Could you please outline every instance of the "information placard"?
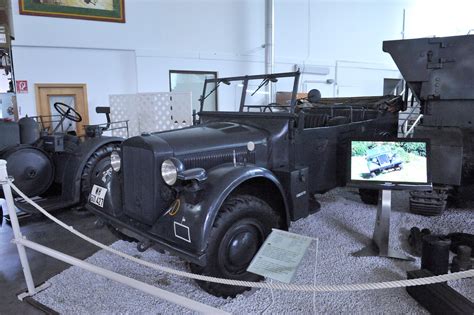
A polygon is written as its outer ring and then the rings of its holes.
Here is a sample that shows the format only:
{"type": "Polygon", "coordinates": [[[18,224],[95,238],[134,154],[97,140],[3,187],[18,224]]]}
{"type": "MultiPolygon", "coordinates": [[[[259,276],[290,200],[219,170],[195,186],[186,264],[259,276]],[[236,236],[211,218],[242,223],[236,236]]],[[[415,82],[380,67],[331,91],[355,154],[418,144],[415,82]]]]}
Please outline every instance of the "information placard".
{"type": "Polygon", "coordinates": [[[316,239],[276,229],[273,229],[272,233],[268,236],[248,267],[247,271],[266,277],[286,283],[290,283],[300,263],[312,241],[316,239]]]}

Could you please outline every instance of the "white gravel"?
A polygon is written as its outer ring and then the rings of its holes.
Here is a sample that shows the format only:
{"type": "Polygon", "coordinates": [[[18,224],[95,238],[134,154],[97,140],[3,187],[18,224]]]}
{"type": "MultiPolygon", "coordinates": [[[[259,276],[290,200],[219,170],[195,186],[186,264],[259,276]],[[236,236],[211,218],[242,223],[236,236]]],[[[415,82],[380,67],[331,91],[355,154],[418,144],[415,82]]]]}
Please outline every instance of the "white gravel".
{"type": "MultiPolygon", "coordinates": [[[[157,272],[101,250],[86,260],[108,269],[236,314],[285,313],[311,314],[367,313],[428,314],[403,288],[339,293],[319,293],[315,295],[313,307],[313,293],[286,292],[274,291],[273,303],[271,291],[263,289],[249,291],[233,299],[216,298],[204,292],[191,280],[157,272]]],[[[319,197],[322,207],[320,212],[292,224],[292,232],[319,238],[319,250],[317,254],[317,272],[315,276],[316,284],[364,283],[406,279],[406,270],[419,269],[420,261],[409,262],[377,257],[352,257],[350,253],[359,250],[369,242],[373,231],[376,208],[362,204],[354,189],[337,189],[319,197]]],[[[48,280],[53,286],[33,297],[38,301],[61,313],[68,314],[161,314],[189,313],[185,309],[152,297],[141,292],[96,275],[72,267],[48,280]]],[[[465,232],[473,233],[474,211],[466,209],[451,209],[440,217],[425,217],[407,213],[408,198],[405,192],[394,192],[392,199],[393,210],[391,220],[391,247],[403,251],[408,251],[407,237],[410,228],[414,226],[430,228],[433,233],[465,232]]],[[[152,249],[140,254],[134,244],[118,241],[112,247],[146,260],[178,269],[186,270],[186,263],[176,257],[160,254],[152,249]]],[[[313,283],[315,263],[315,245],[311,246],[292,283],[307,284],[313,283]]],[[[474,279],[464,279],[449,284],[470,299],[474,300],[474,279]]]]}

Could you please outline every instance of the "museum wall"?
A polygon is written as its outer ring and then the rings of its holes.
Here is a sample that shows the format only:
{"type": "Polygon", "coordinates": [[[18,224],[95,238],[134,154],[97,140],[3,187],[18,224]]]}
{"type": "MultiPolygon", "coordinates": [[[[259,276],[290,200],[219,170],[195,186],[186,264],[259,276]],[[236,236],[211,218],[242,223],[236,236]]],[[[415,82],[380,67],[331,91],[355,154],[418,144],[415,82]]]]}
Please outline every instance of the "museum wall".
{"type": "Polygon", "coordinates": [[[20,116],[36,115],[34,83],[87,83],[89,118],[90,123],[105,123],[104,115],[95,113],[95,106],[108,106],[108,94],[135,93],[137,89],[135,56],[133,51],[58,48],[40,47],[31,47],[15,46],[13,51],[15,62],[15,70],[17,79],[27,79],[29,84],[29,92],[25,94],[17,94],[20,116]]]}
{"type": "MultiPolygon", "coordinates": [[[[169,91],[168,70],[207,70],[218,71],[220,76],[264,73],[265,8],[264,1],[246,0],[126,0],[126,24],[18,15],[18,3],[14,0],[13,14],[15,27],[14,56],[18,80],[28,80],[31,87],[38,80],[82,79],[94,93],[88,93],[100,102],[106,101],[109,94],[158,91],[169,91]],[[65,47],[76,57],[73,63],[63,59],[61,65],[55,61],[65,47]],[[114,63],[119,60],[124,61],[124,65],[114,63]],[[93,77],[86,73],[97,73],[93,77]],[[43,59],[38,59],[37,52],[43,59]]],[[[450,18],[457,12],[447,11],[429,1],[390,0],[386,1],[365,0],[361,1],[337,0],[275,0],[275,71],[293,71],[295,64],[302,65],[303,76],[300,90],[317,87],[322,90],[324,96],[377,95],[382,94],[383,78],[398,78],[399,74],[389,56],[382,52],[382,41],[388,39],[401,39],[403,8],[407,10],[406,35],[431,36],[437,32],[462,32],[466,26],[459,23],[451,23],[451,28],[443,27],[445,19],[437,19],[445,10],[450,18]],[[328,75],[315,75],[307,71],[312,65],[329,69],[328,75]],[[329,78],[337,81],[331,84],[323,83],[329,78]]],[[[25,113],[34,113],[34,92],[18,97],[25,113]]],[[[235,96],[221,93],[218,98],[222,108],[232,108],[235,96]]],[[[96,101],[90,101],[90,118],[94,121],[96,101]]]]}

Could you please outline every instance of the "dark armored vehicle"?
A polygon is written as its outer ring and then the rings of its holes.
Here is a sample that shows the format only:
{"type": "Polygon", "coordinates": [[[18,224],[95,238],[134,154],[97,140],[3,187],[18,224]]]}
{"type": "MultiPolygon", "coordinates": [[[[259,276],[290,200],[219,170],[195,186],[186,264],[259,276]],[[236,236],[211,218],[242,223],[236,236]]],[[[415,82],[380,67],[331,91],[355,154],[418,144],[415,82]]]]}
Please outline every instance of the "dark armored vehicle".
{"type": "MultiPolygon", "coordinates": [[[[296,95],[300,72],[212,79],[206,79],[201,99],[201,110],[206,97],[221,84],[243,87],[238,112],[218,112],[200,111],[197,124],[188,128],[133,137],[124,141],[119,152],[111,153],[112,165],[99,172],[92,182],[93,186],[87,208],[99,216],[125,238],[139,241],[138,250],[144,250],[151,246],[171,252],[190,262],[192,272],[224,278],[258,281],[259,276],[246,271],[247,266],[272,228],[288,229],[290,222],[303,218],[320,208],[313,196],[345,184],[348,147],[347,139],[355,135],[370,136],[396,135],[400,98],[392,96],[364,99],[365,105],[361,105],[361,99],[339,99],[337,106],[326,102],[297,104],[296,95]],[[247,94],[255,95],[261,87],[287,79],[291,81],[292,97],[289,105],[246,105],[247,94]],[[253,80],[258,80],[254,91],[249,91],[253,80]],[[215,86],[208,92],[209,85],[215,86]]],[[[200,286],[209,293],[219,296],[234,296],[247,288],[204,282],[199,282],[200,286]]]]}
{"type": "MultiPolygon", "coordinates": [[[[123,139],[115,137],[102,136],[103,131],[119,127],[120,124],[111,123],[109,115],[110,111],[109,107],[97,107],[96,112],[106,114],[107,123],[103,124],[85,126],[86,137],[79,137],[73,132],[64,127],[65,123],[71,126],[70,122],[80,122],[82,119],[81,115],[68,105],[58,102],[53,105],[59,115],[31,117],[22,118],[18,123],[2,121],[0,123],[0,159],[6,160],[8,173],[13,177],[18,188],[30,197],[35,197],[36,202],[48,211],[82,205],[86,202],[91,188],[90,183],[91,177],[99,169],[110,163],[110,155],[113,150],[118,148],[123,139]]],[[[25,213],[36,213],[35,209],[20,198],[16,198],[16,206],[25,213]]],[[[126,129],[126,121],[122,126],[126,129]]]]}
{"type": "Polygon", "coordinates": [[[412,105],[418,103],[422,117],[420,125],[414,128],[414,137],[426,138],[430,139],[431,145],[433,192],[412,192],[410,200],[411,212],[429,215],[440,214],[445,208],[448,195],[452,195],[454,201],[460,196],[467,198],[473,198],[463,191],[474,184],[474,35],[460,36],[387,41],[383,42],[383,50],[391,55],[413,95],[412,105]]]}
{"type": "Polygon", "coordinates": [[[403,168],[403,162],[396,153],[390,151],[390,148],[381,146],[368,150],[367,153],[366,160],[368,169],[371,176],[375,176],[385,171],[390,170],[398,170],[403,168]]]}

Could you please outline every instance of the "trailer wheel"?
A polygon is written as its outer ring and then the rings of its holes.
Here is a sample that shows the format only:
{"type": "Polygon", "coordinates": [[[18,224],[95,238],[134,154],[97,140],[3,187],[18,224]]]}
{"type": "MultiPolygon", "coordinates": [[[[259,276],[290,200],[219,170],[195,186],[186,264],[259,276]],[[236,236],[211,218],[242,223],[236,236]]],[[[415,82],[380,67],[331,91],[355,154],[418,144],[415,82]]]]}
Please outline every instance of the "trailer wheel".
{"type": "Polygon", "coordinates": [[[81,204],[84,205],[87,201],[90,192],[92,187],[91,185],[91,181],[94,176],[98,172],[102,171],[107,164],[110,164],[110,155],[113,150],[119,150],[120,148],[118,142],[112,142],[104,145],[98,148],[89,158],[86,163],[81,176],[81,204]]]}
{"type": "MultiPolygon", "coordinates": [[[[203,266],[190,264],[191,272],[203,275],[229,279],[258,282],[264,277],[245,271],[272,228],[279,227],[280,217],[265,201],[250,195],[236,195],[226,200],[217,216],[208,242],[207,255],[207,264],[203,266]]],[[[213,295],[225,298],[233,297],[251,288],[221,284],[202,281],[197,281],[198,285],[207,292],[213,295]]]]}
{"type": "Polygon", "coordinates": [[[359,195],[362,201],[366,204],[373,205],[377,205],[378,203],[379,194],[379,190],[371,189],[361,189],[363,188],[359,189],[359,195]]]}

